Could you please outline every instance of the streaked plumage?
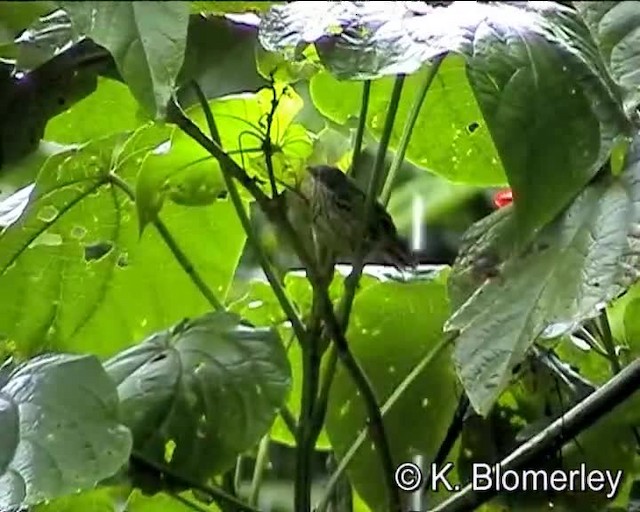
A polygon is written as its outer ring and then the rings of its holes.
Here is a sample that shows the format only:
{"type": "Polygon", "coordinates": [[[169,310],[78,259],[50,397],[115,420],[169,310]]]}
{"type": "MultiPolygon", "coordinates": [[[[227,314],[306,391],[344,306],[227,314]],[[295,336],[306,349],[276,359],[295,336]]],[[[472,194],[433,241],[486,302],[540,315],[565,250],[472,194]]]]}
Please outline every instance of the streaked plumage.
{"type": "MultiPolygon", "coordinates": [[[[303,223],[311,224],[314,238],[320,246],[331,251],[336,258],[351,258],[357,249],[362,230],[366,195],[351,178],[338,169],[330,166],[316,166],[309,168],[298,190],[300,197],[294,200],[296,223],[304,230],[303,223]]],[[[377,261],[390,264],[400,269],[414,265],[414,260],[405,242],[399,237],[393,221],[382,205],[376,201],[367,227],[364,232],[365,244],[365,252],[368,261],[377,261]]]]}

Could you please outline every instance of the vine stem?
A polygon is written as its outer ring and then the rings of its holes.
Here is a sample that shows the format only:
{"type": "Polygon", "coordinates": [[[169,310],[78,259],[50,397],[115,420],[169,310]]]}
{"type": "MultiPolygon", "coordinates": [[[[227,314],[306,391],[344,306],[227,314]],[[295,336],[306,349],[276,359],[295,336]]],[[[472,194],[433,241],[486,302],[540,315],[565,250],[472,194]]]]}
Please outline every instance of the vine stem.
{"type": "Polygon", "coordinates": [[[361,102],[361,106],[359,116],[358,125],[354,141],[354,147],[352,161],[350,169],[351,174],[355,177],[357,170],[357,165],[361,157],[362,148],[363,142],[369,103],[371,87],[371,80],[364,81],[361,102]]]}
{"type": "MultiPolygon", "coordinates": [[[[336,343],[329,352],[327,365],[312,423],[314,427],[314,438],[317,439],[324,421],[330,390],[335,373],[338,359],[340,359],[353,378],[358,388],[369,388],[363,397],[370,420],[371,437],[377,449],[382,465],[388,493],[390,510],[400,510],[400,498],[393,477],[394,463],[384,428],[383,420],[374,391],[366,375],[350,352],[346,356],[340,352],[340,344],[336,343]]],[[[365,202],[363,221],[363,229],[355,256],[352,271],[345,281],[345,291],[340,306],[340,318],[332,329],[343,337],[347,329],[353,303],[363,269],[365,256],[364,229],[372,215],[381,177],[384,169],[384,163],[394,124],[405,79],[405,75],[398,75],[395,81],[375,161],[372,175],[370,179],[365,202]]],[[[363,136],[365,123],[361,117],[366,117],[370,88],[363,88],[363,97],[359,127],[363,136]]]]}
{"type": "MultiPolygon", "coordinates": [[[[373,390],[366,376],[353,356],[333,310],[333,306],[326,290],[319,286],[322,280],[315,268],[313,262],[304,245],[293,228],[284,211],[273,204],[252,179],[223,151],[219,145],[204,135],[196,125],[187,117],[179,106],[174,102],[168,116],[188,135],[219,161],[228,181],[235,187],[230,178],[237,178],[253,196],[271,222],[279,226],[286,237],[307,269],[307,275],[313,287],[320,290],[319,296],[326,326],[336,346],[339,357],[361,394],[369,415],[369,427],[372,433],[372,438],[383,465],[386,478],[385,483],[388,492],[391,512],[400,511],[400,497],[393,478],[394,468],[380,413],[373,390]]],[[[306,332],[304,332],[300,341],[305,340],[306,332]]]]}
{"type": "MultiPolygon", "coordinates": [[[[427,353],[406,376],[394,390],[380,409],[382,415],[386,415],[389,411],[403,395],[409,387],[431,362],[441,354],[455,338],[455,335],[444,335],[440,342],[427,353]]],[[[336,469],[331,476],[324,489],[324,493],[315,510],[317,512],[326,512],[330,499],[332,493],[340,478],[366,439],[366,429],[363,428],[349,449],[341,459],[336,469]]]]}
{"type": "Polygon", "coordinates": [[[151,460],[135,452],[131,454],[130,459],[136,464],[152,470],[161,475],[165,475],[168,479],[181,486],[196,490],[207,496],[222,505],[233,506],[239,512],[261,512],[252,506],[246,504],[221,489],[211,485],[206,485],[182,476],[174,472],[170,469],[151,460]]]}
{"type": "Polygon", "coordinates": [[[383,205],[387,205],[391,194],[392,186],[398,171],[403,164],[407,148],[409,143],[423,103],[443,60],[446,55],[442,55],[435,58],[428,70],[420,88],[416,95],[403,130],[399,144],[385,181],[384,187],[380,197],[380,200],[383,205]]]}
{"type": "MultiPolygon", "coordinates": [[[[243,204],[236,186],[231,175],[229,161],[234,162],[230,159],[226,161],[220,161],[223,178],[233,204],[247,237],[249,243],[255,251],[263,271],[281,307],[292,325],[293,331],[300,340],[306,339],[306,331],[293,305],[287,296],[283,285],[277,276],[252,226],[243,204]]],[[[194,86],[211,135],[211,140],[220,146],[220,138],[216,123],[206,98],[198,84],[194,82],[194,86]]]]}
{"type": "Polygon", "coordinates": [[[261,440],[259,444],[250,490],[248,501],[251,506],[256,506],[258,503],[259,494],[263,479],[264,473],[269,457],[270,438],[268,433],[261,440]]]}
{"type": "MultiPolygon", "coordinates": [[[[533,461],[539,461],[547,453],[553,452],[574,438],[622,403],[636,392],[640,386],[640,359],[636,359],[606,383],[515,450],[498,464],[501,471],[526,467],[533,461]]],[[[477,493],[470,484],[428,512],[465,512],[474,510],[497,494],[496,488],[477,493]]]]}
{"type": "MultiPolygon", "coordinates": [[[[297,474],[300,481],[296,488],[297,498],[295,503],[300,503],[299,509],[308,510],[311,506],[311,480],[308,475],[310,473],[313,453],[324,422],[330,384],[336,369],[338,358],[336,345],[329,346],[328,364],[321,380],[321,368],[322,355],[320,351],[319,343],[322,337],[321,320],[323,313],[320,307],[321,299],[314,288],[310,326],[310,346],[303,349],[303,387],[301,399],[301,414],[305,421],[301,423],[300,440],[297,462],[297,474]]],[[[362,149],[371,88],[371,81],[364,81],[358,125],[355,136],[352,161],[349,171],[355,176],[362,149]]],[[[327,291],[329,282],[316,283],[327,291]]]]}
{"type": "MultiPolygon", "coordinates": [[[[335,375],[338,360],[337,353],[335,346],[331,345],[328,352],[325,368],[322,375],[322,381],[320,385],[320,390],[312,420],[312,436],[317,440],[322,429],[326,412],[327,404],[332,382],[335,375]]],[[[366,125],[366,120],[370,98],[371,86],[371,80],[364,81],[363,86],[358,126],[355,137],[352,164],[350,170],[352,175],[356,175],[358,163],[361,157],[362,147],[366,125]]],[[[344,313],[342,313],[340,318],[344,318],[344,313]]]]}
{"type": "MultiPolygon", "coordinates": [[[[603,309],[600,314],[599,319],[600,321],[601,339],[609,359],[612,373],[614,375],[619,374],[623,368],[619,360],[614,341],[606,309],[603,309]]],[[[637,447],[640,447],[640,431],[636,426],[632,426],[631,428],[637,447]]]]}
{"type": "MultiPolygon", "coordinates": [[[[223,311],[226,309],[222,302],[218,299],[202,277],[182,250],[164,223],[159,218],[155,218],[152,222],[163,240],[185,272],[189,277],[214,310],[223,311]]],[[[135,194],[133,190],[126,181],[114,173],[109,173],[107,180],[123,192],[135,203],[135,194]]]]}

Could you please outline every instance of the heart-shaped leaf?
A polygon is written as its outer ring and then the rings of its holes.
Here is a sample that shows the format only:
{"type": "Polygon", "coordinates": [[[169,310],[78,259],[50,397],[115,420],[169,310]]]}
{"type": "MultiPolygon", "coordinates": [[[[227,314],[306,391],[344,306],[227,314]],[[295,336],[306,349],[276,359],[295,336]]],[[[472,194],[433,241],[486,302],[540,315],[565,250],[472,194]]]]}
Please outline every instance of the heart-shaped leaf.
{"type": "MultiPolygon", "coordinates": [[[[437,106],[422,110],[417,125],[430,125],[433,145],[414,143],[408,152],[410,158],[422,158],[420,165],[473,184],[499,184],[501,174],[488,139],[492,139],[514,194],[519,229],[516,235],[525,242],[560,213],[597,172],[607,159],[619,136],[630,131],[620,96],[611,82],[592,36],[575,11],[557,3],[532,4],[469,2],[455,2],[445,7],[433,7],[415,3],[375,2],[294,2],[281,6],[274,6],[262,19],[259,35],[261,43],[268,50],[283,52],[293,60],[307,44],[314,43],[322,62],[338,79],[374,79],[386,75],[414,73],[436,56],[451,52],[460,53],[465,59],[468,82],[478,103],[468,101],[442,118],[437,115],[437,106]],[[472,165],[479,154],[492,164],[472,165]],[[437,123],[446,130],[437,130],[430,118],[444,120],[437,123]],[[467,128],[479,133],[462,135],[467,128]],[[478,141],[483,142],[479,152],[474,148],[478,141]],[[477,106],[485,119],[478,119],[477,106]],[[446,160],[454,170],[447,170],[446,160]]],[[[382,116],[378,115],[372,127],[383,125],[382,116]]],[[[343,96],[335,95],[334,104],[345,101],[343,96]]],[[[460,94],[464,97],[464,88],[457,84],[460,94]]],[[[427,95],[427,105],[436,88],[427,95]]],[[[357,115],[357,106],[350,114],[357,115]]]]}
{"type": "Polygon", "coordinates": [[[115,386],[96,358],[92,356],[44,355],[35,358],[13,370],[0,390],[0,508],[4,510],[19,505],[32,505],[63,495],[94,487],[96,483],[115,474],[128,460],[132,441],[130,431],[119,422],[118,409],[119,404],[115,386]]]}
{"type": "Polygon", "coordinates": [[[236,314],[217,312],[177,325],[172,329],[155,334],[143,342],[115,356],[104,365],[117,384],[125,422],[133,432],[135,449],[156,462],[167,465],[178,473],[201,481],[232,466],[238,455],[252,447],[269,429],[290,388],[290,370],[283,346],[276,333],[272,329],[254,327],[244,322],[236,314]]]}
{"type": "Polygon", "coordinates": [[[4,305],[0,312],[0,333],[15,342],[20,352],[29,355],[47,348],[68,351],[89,351],[101,355],[111,355],[136,340],[164,328],[187,316],[206,312],[212,308],[189,276],[189,272],[197,271],[218,298],[223,301],[244,244],[244,235],[232,205],[224,201],[202,208],[184,208],[171,203],[164,207],[162,219],[177,247],[187,254],[190,267],[187,272],[157,229],[148,229],[140,240],[134,202],[109,177],[111,172],[132,187],[145,155],[168,138],[167,128],[150,127],[131,134],[117,134],[53,156],[42,169],[24,213],[0,235],[0,301],[4,305]]]}
{"type": "Polygon", "coordinates": [[[608,302],[620,294],[638,278],[637,266],[640,253],[639,223],[640,219],[640,147],[637,140],[628,156],[625,171],[619,176],[606,175],[586,188],[562,216],[549,226],[524,250],[515,250],[513,244],[513,211],[505,208],[472,227],[453,272],[450,283],[455,312],[447,324],[448,330],[460,330],[454,357],[459,374],[475,409],[485,416],[507,383],[514,365],[521,361],[528,348],[539,337],[551,338],[570,332],[584,320],[596,316],[608,302]]]}

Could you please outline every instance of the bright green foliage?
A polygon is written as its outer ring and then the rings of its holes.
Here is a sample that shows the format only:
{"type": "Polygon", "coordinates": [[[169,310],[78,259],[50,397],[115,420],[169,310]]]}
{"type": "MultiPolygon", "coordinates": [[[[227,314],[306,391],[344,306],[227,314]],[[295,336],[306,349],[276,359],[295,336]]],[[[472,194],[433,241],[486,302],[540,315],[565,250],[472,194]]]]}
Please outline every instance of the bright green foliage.
{"type": "MultiPolygon", "coordinates": [[[[442,339],[442,328],[449,311],[446,287],[447,270],[435,270],[433,274],[403,282],[380,282],[367,287],[356,300],[348,334],[352,349],[371,380],[381,406],[405,377],[442,339]],[[413,307],[419,300],[420,310],[413,307]]],[[[449,350],[444,350],[426,366],[385,416],[385,425],[390,439],[395,463],[409,461],[419,452],[429,460],[433,458],[446,432],[449,421],[457,403],[456,378],[449,361],[451,355],[449,350]]],[[[333,447],[340,457],[350,448],[366,421],[362,403],[348,375],[340,368],[336,375],[327,418],[327,431],[333,447]]],[[[385,498],[381,469],[369,438],[362,446],[349,467],[349,474],[355,488],[373,510],[384,510],[385,498]]]]}
{"type": "MultiPolygon", "coordinates": [[[[0,510],[28,506],[36,512],[138,512],[239,509],[228,501],[252,502],[245,510],[307,510],[306,499],[342,512],[387,511],[393,492],[384,477],[376,422],[366,415],[365,388],[370,385],[380,407],[393,464],[439,455],[457,466],[449,475],[464,484],[473,461],[500,461],[525,439],[542,446],[534,435],[598,386],[610,386],[616,372],[634,370],[640,349],[640,146],[638,134],[640,2],[451,2],[110,2],[0,2],[0,439],[0,510]],[[304,269],[284,235],[282,203],[271,187],[293,194],[307,166],[326,164],[350,171],[365,191],[371,175],[384,179],[393,161],[389,211],[400,231],[422,241],[426,261],[454,265],[423,265],[402,273],[381,265],[365,265],[346,330],[347,346],[367,377],[357,387],[343,351],[333,367],[326,311],[317,300],[323,268],[304,269]],[[472,406],[450,447],[444,443],[463,392],[472,406]],[[515,203],[488,214],[492,187],[510,186],[515,203]],[[189,121],[209,138],[206,109],[211,111],[221,142],[195,142],[189,121]],[[220,158],[239,190],[240,202],[223,176],[220,158]],[[235,209],[241,205],[250,222],[249,238],[235,209]],[[336,458],[325,471],[318,451],[336,458]],[[269,452],[255,453],[268,433],[269,452]],[[264,457],[265,467],[255,469],[249,459],[264,457]],[[400,97],[391,94],[404,75],[400,97]],[[207,99],[203,108],[194,81],[207,99]]],[[[625,470],[624,489],[612,504],[623,511],[634,505],[638,468],[639,397],[588,410],[596,424],[546,451],[545,465],[625,470]]],[[[513,493],[482,505],[483,512],[555,509],[569,512],[602,509],[603,496],[585,493],[548,496],[513,493]]],[[[328,292],[337,314],[350,286],[351,265],[337,265],[328,292]]],[[[426,496],[425,510],[452,496],[442,489],[426,496]]],[[[295,228],[307,229],[300,215],[295,228]]]]}

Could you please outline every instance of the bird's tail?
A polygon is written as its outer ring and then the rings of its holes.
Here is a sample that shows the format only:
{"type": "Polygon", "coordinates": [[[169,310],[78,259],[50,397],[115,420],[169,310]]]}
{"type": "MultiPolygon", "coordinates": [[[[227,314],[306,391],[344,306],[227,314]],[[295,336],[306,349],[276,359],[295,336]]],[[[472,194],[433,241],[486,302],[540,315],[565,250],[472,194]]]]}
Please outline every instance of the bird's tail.
{"type": "Polygon", "coordinates": [[[415,269],[418,264],[417,258],[410,249],[408,243],[403,239],[399,237],[394,237],[386,242],[381,248],[381,255],[383,260],[387,263],[394,266],[397,270],[401,272],[408,269],[415,269]]]}

